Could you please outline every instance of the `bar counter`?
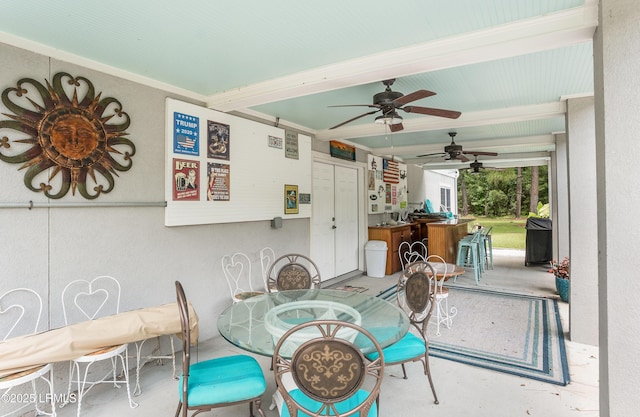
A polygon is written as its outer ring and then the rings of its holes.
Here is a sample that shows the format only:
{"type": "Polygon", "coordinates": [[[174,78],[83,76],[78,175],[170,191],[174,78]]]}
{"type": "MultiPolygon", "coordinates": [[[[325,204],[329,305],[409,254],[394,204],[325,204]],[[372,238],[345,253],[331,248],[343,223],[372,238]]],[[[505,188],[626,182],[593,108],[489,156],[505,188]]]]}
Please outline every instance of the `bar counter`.
{"type": "Polygon", "coordinates": [[[468,227],[475,219],[453,219],[450,220],[424,223],[427,227],[428,241],[428,255],[440,255],[447,263],[456,264],[457,248],[459,240],[468,235],[468,227]]]}

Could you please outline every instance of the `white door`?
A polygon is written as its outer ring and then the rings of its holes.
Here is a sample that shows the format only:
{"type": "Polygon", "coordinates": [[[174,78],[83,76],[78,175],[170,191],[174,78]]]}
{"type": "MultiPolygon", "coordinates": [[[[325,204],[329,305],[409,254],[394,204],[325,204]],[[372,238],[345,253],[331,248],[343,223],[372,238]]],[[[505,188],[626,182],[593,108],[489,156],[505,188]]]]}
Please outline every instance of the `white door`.
{"type": "Polygon", "coordinates": [[[312,222],[311,255],[318,266],[323,281],[358,269],[358,177],[356,169],[318,162],[314,162],[313,177],[312,202],[313,207],[312,222]]]}
{"type": "Polygon", "coordinates": [[[356,169],[348,168],[339,166],[335,166],[335,221],[336,225],[335,234],[335,253],[336,275],[337,276],[356,270],[358,265],[358,177],[356,169]]]}

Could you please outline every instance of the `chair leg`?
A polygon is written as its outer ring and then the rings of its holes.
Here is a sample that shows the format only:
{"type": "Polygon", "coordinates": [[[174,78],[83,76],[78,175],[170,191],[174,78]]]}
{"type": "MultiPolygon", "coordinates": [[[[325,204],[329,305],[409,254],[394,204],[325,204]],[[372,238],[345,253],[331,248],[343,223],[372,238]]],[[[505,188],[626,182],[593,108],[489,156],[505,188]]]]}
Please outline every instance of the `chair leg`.
{"type": "Polygon", "coordinates": [[[403,379],[407,379],[406,368],[405,370],[405,365],[403,362],[401,365],[403,373],[403,379]]]}
{"type": "Polygon", "coordinates": [[[423,363],[424,363],[424,367],[425,375],[427,375],[430,385],[431,389],[434,399],[434,404],[439,404],[439,400],[438,400],[433,381],[430,369],[429,361],[428,356],[428,347],[427,349],[423,363]]]}
{"type": "Polygon", "coordinates": [[[490,269],[494,270],[493,269],[493,263],[492,244],[492,240],[491,236],[488,236],[487,242],[488,244],[488,255],[490,262],[490,269]]]}
{"type": "Polygon", "coordinates": [[[126,389],[130,407],[135,409],[139,404],[132,400],[129,377],[128,368],[128,347],[120,356],[122,366],[125,380],[126,389]]]}

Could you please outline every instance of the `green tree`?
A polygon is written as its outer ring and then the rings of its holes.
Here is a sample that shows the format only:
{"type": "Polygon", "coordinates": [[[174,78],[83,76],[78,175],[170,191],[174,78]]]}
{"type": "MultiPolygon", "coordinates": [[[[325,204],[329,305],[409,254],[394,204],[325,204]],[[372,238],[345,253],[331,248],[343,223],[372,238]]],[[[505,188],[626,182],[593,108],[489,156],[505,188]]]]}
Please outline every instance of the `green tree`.
{"type": "MultiPolygon", "coordinates": [[[[532,170],[530,166],[521,168],[510,168],[498,170],[486,169],[474,174],[465,169],[460,171],[458,189],[459,212],[463,214],[468,213],[460,209],[466,206],[469,215],[487,215],[498,216],[509,215],[517,216],[518,208],[529,207],[531,199],[531,180],[532,170]]],[[[539,176],[538,185],[538,199],[544,204],[548,203],[548,171],[547,166],[539,166],[538,171],[539,176]]]]}

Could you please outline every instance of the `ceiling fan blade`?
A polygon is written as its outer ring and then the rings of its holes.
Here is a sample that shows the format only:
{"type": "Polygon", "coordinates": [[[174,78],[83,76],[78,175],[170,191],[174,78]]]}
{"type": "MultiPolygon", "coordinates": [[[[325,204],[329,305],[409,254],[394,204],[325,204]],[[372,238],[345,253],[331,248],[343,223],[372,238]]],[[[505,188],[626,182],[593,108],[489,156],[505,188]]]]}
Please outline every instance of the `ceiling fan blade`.
{"type": "Polygon", "coordinates": [[[404,129],[402,123],[395,123],[397,124],[393,124],[389,125],[390,131],[392,132],[396,132],[404,129]]]}
{"type": "Polygon", "coordinates": [[[473,151],[472,151],[463,151],[462,153],[466,154],[470,154],[476,156],[480,155],[491,156],[498,156],[498,153],[494,152],[473,151]]]}
{"type": "Polygon", "coordinates": [[[343,122],[339,124],[329,128],[330,129],[334,129],[339,127],[356,120],[363,117],[373,114],[379,111],[380,110],[373,110],[375,111],[368,112],[355,117],[343,122]]]}
{"type": "Polygon", "coordinates": [[[377,108],[381,108],[381,106],[376,104],[354,104],[350,105],[332,105],[327,107],[364,107],[377,108]]]}
{"type": "Polygon", "coordinates": [[[457,119],[461,114],[461,112],[449,110],[433,108],[422,107],[416,106],[407,106],[402,108],[405,112],[436,116],[449,118],[453,119],[457,119]]]}
{"type": "Polygon", "coordinates": [[[410,102],[435,95],[437,93],[426,90],[418,90],[414,92],[403,96],[396,99],[391,103],[397,106],[401,106],[410,102]]]}
{"type": "Polygon", "coordinates": [[[436,153],[432,153],[426,154],[416,155],[416,157],[432,157],[439,156],[437,157],[449,155],[446,153],[442,152],[438,152],[436,153]]]}
{"type": "Polygon", "coordinates": [[[467,157],[462,154],[458,154],[455,158],[463,162],[467,162],[470,161],[467,157]]]}

